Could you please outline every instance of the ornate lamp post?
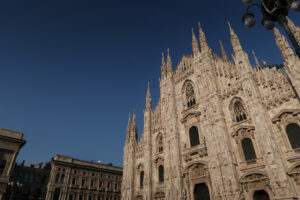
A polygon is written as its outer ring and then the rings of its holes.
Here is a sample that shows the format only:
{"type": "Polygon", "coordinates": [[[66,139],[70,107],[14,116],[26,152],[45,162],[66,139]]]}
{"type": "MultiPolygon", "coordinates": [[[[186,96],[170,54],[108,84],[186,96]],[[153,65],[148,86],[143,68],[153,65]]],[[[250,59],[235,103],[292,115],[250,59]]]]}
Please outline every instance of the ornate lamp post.
{"type": "Polygon", "coordinates": [[[245,25],[246,26],[250,28],[254,26],[255,24],[255,20],[254,15],[253,13],[249,13],[248,11],[251,7],[255,6],[259,7],[262,14],[263,15],[262,24],[266,30],[270,30],[274,28],[274,22],[278,22],[281,26],[282,25],[285,31],[293,45],[298,56],[300,59],[300,49],[299,45],[290,29],[288,25],[286,15],[287,17],[288,13],[289,9],[290,9],[295,12],[296,12],[300,11],[300,0],[261,0],[261,4],[253,3],[253,0],[241,0],[248,6],[243,16],[242,21],[245,25]]]}

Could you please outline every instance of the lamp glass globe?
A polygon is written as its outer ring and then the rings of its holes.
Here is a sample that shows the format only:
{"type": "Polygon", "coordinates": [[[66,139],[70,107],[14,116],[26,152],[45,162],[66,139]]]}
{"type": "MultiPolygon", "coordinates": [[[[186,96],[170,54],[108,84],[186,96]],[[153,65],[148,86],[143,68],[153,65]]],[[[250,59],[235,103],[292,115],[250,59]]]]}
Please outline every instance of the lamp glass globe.
{"type": "Polygon", "coordinates": [[[265,20],[263,24],[265,29],[268,30],[272,30],[273,29],[275,25],[273,21],[267,20],[265,20]]]}
{"type": "Polygon", "coordinates": [[[249,28],[253,28],[251,27],[255,26],[255,24],[256,22],[254,17],[250,15],[249,15],[245,18],[244,22],[245,26],[249,28]]]}
{"type": "Polygon", "coordinates": [[[251,5],[253,2],[253,0],[242,0],[244,4],[249,5],[251,5]]]}
{"type": "Polygon", "coordinates": [[[292,2],[291,5],[291,10],[295,12],[299,12],[300,10],[300,1],[298,0],[296,0],[292,2]]]}

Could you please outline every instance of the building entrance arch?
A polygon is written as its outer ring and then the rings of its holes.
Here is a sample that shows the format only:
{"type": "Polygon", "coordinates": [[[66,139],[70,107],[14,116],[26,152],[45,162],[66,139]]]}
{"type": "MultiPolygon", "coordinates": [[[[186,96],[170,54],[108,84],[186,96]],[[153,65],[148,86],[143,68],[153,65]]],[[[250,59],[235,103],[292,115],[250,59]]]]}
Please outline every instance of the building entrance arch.
{"type": "Polygon", "coordinates": [[[205,183],[199,183],[201,184],[196,184],[194,188],[194,200],[210,200],[210,198],[209,189],[205,183]]]}
{"type": "Polygon", "coordinates": [[[258,190],[257,192],[256,190],[253,196],[253,200],[270,200],[270,198],[268,194],[268,193],[263,190],[258,190]]]}

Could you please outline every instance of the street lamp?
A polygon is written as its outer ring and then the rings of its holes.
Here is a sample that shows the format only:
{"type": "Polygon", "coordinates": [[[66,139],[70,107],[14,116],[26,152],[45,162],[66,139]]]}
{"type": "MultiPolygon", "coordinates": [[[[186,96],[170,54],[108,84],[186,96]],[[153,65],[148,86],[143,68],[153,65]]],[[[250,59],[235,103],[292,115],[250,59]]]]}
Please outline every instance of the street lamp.
{"type": "Polygon", "coordinates": [[[243,16],[242,21],[245,25],[246,26],[250,28],[254,26],[255,24],[255,18],[253,13],[248,12],[249,9],[254,6],[259,7],[262,14],[263,15],[262,24],[266,30],[271,30],[274,28],[275,24],[274,22],[278,22],[281,26],[282,25],[285,31],[293,45],[295,49],[297,55],[300,59],[300,48],[298,43],[290,29],[288,25],[286,15],[287,17],[288,13],[289,9],[290,9],[295,12],[296,12],[300,11],[300,0],[261,0],[261,4],[254,3],[253,0],[242,0],[244,4],[248,6],[243,16]]]}

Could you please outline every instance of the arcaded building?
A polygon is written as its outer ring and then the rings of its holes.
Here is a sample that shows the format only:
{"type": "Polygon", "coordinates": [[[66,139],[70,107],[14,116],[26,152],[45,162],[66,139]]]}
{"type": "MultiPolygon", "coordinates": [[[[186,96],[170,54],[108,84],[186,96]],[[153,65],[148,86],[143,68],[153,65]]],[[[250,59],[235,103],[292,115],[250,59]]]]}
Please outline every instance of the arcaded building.
{"type": "MultiPolygon", "coordinates": [[[[124,150],[124,164],[122,188],[122,200],[236,200],[291,200],[300,199],[300,105],[299,101],[300,91],[300,60],[295,54],[284,36],[275,28],[276,41],[285,63],[278,65],[260,64],[254,53],[256,65],[250,64],[247,53],[243,49],[238,37],[229,24],[230,37],[233,50],[233,61],[229,60],[221,44],[222,56],[217,55],[207,44],[205,35],[199,24],[200,52],[198,40],[193,31],[192,36],[192,55],[184,55],[174,71],[169,50],[166,61],[162,57],[160,84],[160,98],[156,106],[152,109],[149,85],[146,97],[146,106],[144,112],[144,127],[140,139],[137,138],[136,115],[129,119],[124,150]]],[[[289,23],[299,42],[300,40],[300,29],[290,22],[289,23]]]]}
{"type": "Polygon", "coordinates": [[[47,188],[46,200],[121,200],[121,194],[122,168],[116,167],[111,164],[106,165],[95,162],[91,162],[75,159],[71,157],[60,155],[55,155],[50,163],[51,170],[48,183],[47,188]]]}
{"type": "Polygon", "coordinates": [[[9,183],[10,179],[17,156],[19,152],[22,147],[26,142],[23,138],[23,134],[24,133],[11,130],[1,128],[0,131],[0,200],[2,200],[5,192],[6,192],[7,184],[9,183]]]}

